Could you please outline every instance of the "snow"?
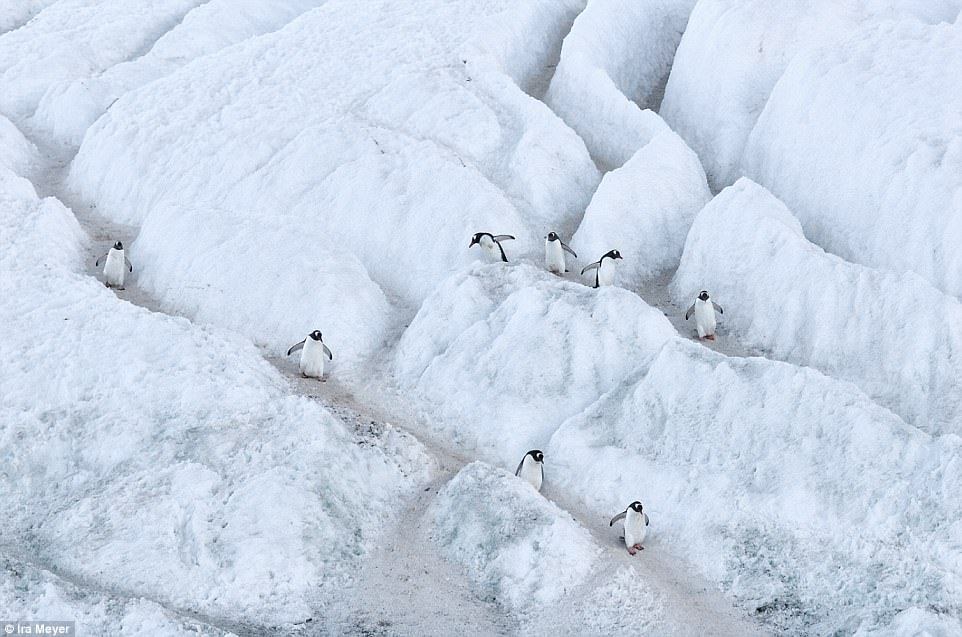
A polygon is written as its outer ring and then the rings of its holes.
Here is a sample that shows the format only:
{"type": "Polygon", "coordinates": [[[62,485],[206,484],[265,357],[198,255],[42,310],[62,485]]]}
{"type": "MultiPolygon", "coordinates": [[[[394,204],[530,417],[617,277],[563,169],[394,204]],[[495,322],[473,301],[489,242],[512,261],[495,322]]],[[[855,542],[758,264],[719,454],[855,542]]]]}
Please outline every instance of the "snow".
{"type": "Polygon", "coordinates": [[[24,174],[30,172],[37,162],[37,149],[30,141],[26,139],[17,127],[8,119],[0,114],[0,167],[5,168],[17,174],[24,174]]]}
{"type": "MultiPolygon", "coordinates": [[[[659,113],[702,158],[712,189],[718,190],[733,183],[742,173],[740,165],[747,140],[773,89],[792,60],[802,52],[821,47],[837,49],[861,24],[892,18],[951,21],[959,12],[959,3],[955,0],[924,2],[917,0],[874,0],[867,2],[824,0],[700,0],[692,12],[677,51],[659,113]]],[[[808,109],[811,103],[811,89],[794,86],[785,90],[785,97],[797,109],[808,109]]],[[[797,126],[807,119],[796,117],[776,124],[805,140],[812,133],[800,134],[797,126]]],[[[852,119],[840,117],[833,110],[832,121],[850,123],[852,119]]],[[[875,135],[875,130],[853,125],[850,130],[865,130],[867,135],[875,135]]],[[[861,97],[857,104],[848,103],[853,110],[861,107],[861,97]]],[[[858,85],[847,85],[853,92],[858,85]]]]}
{"type": "Polygon", "coordinates": [[[563,43],[560,60],[544,100],[583,138],[594,159],[608,170],[620,166],[657,134],[669,130],[664,121],[647,108],[658,108],[661,90],[668,75],[673,58],[694,0],[655,0],[647,2],[627,3],[610,0],[589,0],[585,9],[577,18],[563,43]]]}
{"type": "Polygon", "coordinates": [[[46,91],[58,82],[92,76],[147,49],[160,36],[183,18],[190,9],[200,4],[203,0],[148,0],[134,4],[128,0],[59,0],[45,9],[23,27],[0,36],[0,111],[18,123],[32,114],[46,91]]]}
{"type": "Polygon", "coordinates": [[[311,617],[321,599],[333,600],[390,512],[393,499],[415,487],[431,466],[412,439],[390,431],[364,442],[315,402],[288,393],[287,384],[250,343],[235,335],[144,310],[118,299],[100,283],[82,274],[82,263],[94,257],[76,220],[56,199],[37,199],[30,183],[0,168],[0,227],[9,241],[2,255],[2,323],[9,330],[0,344],[2,410],[0,440],[4,464],[0,492],[7,513],[3,541],[29,546],[35,557],[95,589],[127,591],[173,609],[192,609],[207,616],[263,626],[311,617]]]}
{"type": "Polygon", "coordinates": [[[614,248],[618,248],[625,259],[618,264],[616,282],[632,290],[640,287],[642,281],[664,271],[672,270],[677,267],[689,228],[697,213],[711,198],[704,171],[697,157],[674,132],[664,132],[656,135],[651,141],[636,152],[626,164],[605,174],[586,211],[581,223],[570,244],[585,261],[592,261],[614,248]]]}
{"type": "Polygon", "coordinates": [[[395,358],[395,373],[402,388],[419,399],[433,416],[430,424],[467,449],[476,449],[484,457],[515,466],[525,451],[542,447],[562,420],[581,411],[651,355],[676,333],[666,318],[635,295],[617,287],[595,289],[563,280],[529,263],[476,265],[452,276],[424,304],[399,341],[395,358]]]}
{"type": "Polygon", "coordinates": [[[918,274],[949,295],[962,296],[962,121],[958,118],[962,98],[953,81],[962,71],[962,30],[952,24],[927,25],[911,21],[862,26],[844,46],[819,49],[795,58],[777,84],[747,144],[744,161],[744,172],[785,201],[799,219],[808,237],[829,251],[857,263],[918,274]],[[806,94],[803,107],[796,96],[806,94]],[[784,123],[792,122],[790,134],[784,123]]]}
{"type": "Polygon", "coordinates": [[[686,304],[704,288],[726,309],[721,319],[742,340],[780,360],[816,368],[859,385],[868,394],[929,433],[962,432],[962,333],[962,306],[955,298],[944,295],[915,274],[898,274],[849,263],[808,242],[797,220],[784,204],[760,186],[744,178],[718,195],[698,216],[688,236],[684,256],[672,287],[679,304],[686,304]]]}
{"type": "Polygon", "coordinates": [[[89,77],[62,79],[47,88],[30,123],[31,127],[64,144],[79,146],[88,127],[124,94],[172,72],[192,60],[217,51],[252,37],[277,30],[307,10],[323,4],[324,0],[286,0],[266,2],[262,0],[211,0],[190,10],[180,23],[157,40],[147,53],[133,60],[111,66],[102,73],[89,77]]]}
{"type": "Polygon", "coordinates": [[[960,500],[952,496],[962,485],[959,463],[962,441],[956,434],[933,439],[870,401],[852,385],[827,378],[814,370],[756,358],[728,358],[681,338],[667,343],[658,356],[583,412],[562,424],[545,450],[556,487],[581,499],[592,511],[606,515],[634,499],[641,499],[668,547],[674,547],[770,622],[786,630],[801,614],[810,633],[882,628],[895,612],[923,602],[958,616],[960,585],[960,500]]]}
{"type": "Polygon", "coordinates": [[[58,0],[5,0],[0,9],[0,34],[21,27],[42,10],[58,0]]]}

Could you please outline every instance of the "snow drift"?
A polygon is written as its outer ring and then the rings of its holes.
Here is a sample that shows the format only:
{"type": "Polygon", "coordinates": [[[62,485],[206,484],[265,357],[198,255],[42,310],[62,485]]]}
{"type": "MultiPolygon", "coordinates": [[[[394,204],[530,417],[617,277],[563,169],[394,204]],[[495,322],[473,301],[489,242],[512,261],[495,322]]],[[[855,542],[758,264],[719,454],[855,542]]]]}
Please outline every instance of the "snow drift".
{"type": "Polygon", "coordinates": [[[82,247],[86,239],[71,213],[54,199],[38,200],[30,183],[0,167],[0,233],[11,238],[0,257],[1,322],[7,335],[0,342],[0,423],[0,499],[6,512],[3,540],[91,588],[154,600],[162,605],[260,626],[289,623],[312,616],[319,599],[333,599],[398,496],[415,487],[430,465],[417,444],[391,430],[359,447],[357,435],[313,401],[289,395],[286,383],[250,343],[226,333],[146,311],[118,299],[99,282],[78,272],[93,254],[82,247]]]}
{"type": "Polygon", "coordinates": [[[796,57],[776,86],[747,144],[744,161],[744,173],[769,189],[792,209],[813,242],[849,260],[903,272],[914,271],[948,294],[962,297],[962,119],[962,96],[954,82],[962,73],[962,27],[946,24],[931,26],[911,21],[864,26],[843,46],[822,48],[796,57]]]}
{"type": "Polygon", "coordinates": [[[682,263],[672,286],[675,298],[686,300],[705,287],[724,304],[726,324],[740,339],[780,359],[820,369],[831,376],[853,381],[871,396],[929,433],[962,432],[962,323],[962,305],[911,274],[899,275],[846,262],[808,242],[799,224],[783,204],[763,188],[744,178],[722,192],[699,214],[689,234],[682,263]]]}
{"type": "Polygon", "coordinates": [[[478,265],[452,276],[426,301],[402,337],[396,352],[395,371],[402,388],[415,394],[436,417],[430,422],[459,444],[505,464],[520,458],[527,450],[543,446],[560,421],[584,409],[600,395],[620,382],[625,375],[656,353],[675,332],[665,316],[628,291],[616,287],[596,289],[565,281],[529,264],[478,265]]]}
{"type": "Polygon", "coordinates": [[[825,377],[817,371],[756,358],[728,358],[681,338],[670,340],[651,363],[559,428],[544,453],[556,464],[551,475],[558,487],[581,498],[589,508],[602,514],[640,496],[653,519],[659,519],[661,541],[686,555],[749,607],[784,629],[806,625],[805,632],[846,632],[883,628],[899,611],[922,606],[958,617],[962,551],[962,501],[950,495],[962,488],[962,439],[953,434],[933,439],[869,400],[854,386],[825,377]]]}
{"type": "Polygon", "coordinates": [[[618,248],[625,260],[619,263],[616,276],[618,284],[630,288],[638,288],[644,279],[677,267],[689,228],[697,213],[711,198],[704,171],[698,158],[674,132],[660,133],[634,154],[628,162],[606,174],[588,206],[581,224],[572,239],[572,246],[586,262],[594,261],[611,249],[618,248]]]}
{"type": "Polygon", "coordinates": [[[35,167],[38,159],[36,146],[26,139],[18,128],[4,116],[0,115],[0,167],[5,168],[17,174],[27,174],[35,167]]]}
{"type": "Polygon", "coordinates": [[[563,43],[560,60],[545,98],[547,103],[583,138],[593,157],[603,166],[610,169],[623,165],[635,152],[668,127],[654,112],[645,109],[658,107],[662,90],[694,0],[661,0],[627,3],[610,0],[589,0],[586,8],[577,18],[563,43]]]}

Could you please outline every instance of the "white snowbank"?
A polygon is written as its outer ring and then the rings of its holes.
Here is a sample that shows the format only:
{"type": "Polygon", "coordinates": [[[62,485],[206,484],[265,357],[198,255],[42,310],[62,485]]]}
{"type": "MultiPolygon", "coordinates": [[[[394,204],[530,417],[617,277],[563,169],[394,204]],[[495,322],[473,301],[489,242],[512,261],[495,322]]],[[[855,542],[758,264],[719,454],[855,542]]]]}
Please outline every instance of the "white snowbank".
{"type": "Polygon", "coordinates": [[[599,395],[617,385],[624,376],[655,354],[663,343],[677,334],[664,315],[630,292],[616,287],[594,289],[564,280],[528,264],[474,266],[449,278],[425,303],[403,335],[396,352],[395,371],[402,388],[415,394],[434,415],[429,425],[438,428],[462,446],[506,465],[520,458],[527,450],[542,447],[560,422],[591,404],[599,395]]]}
{"type": "Polygon", "coordinates": [[[311,615],[319,599],[333,599],[399,498],[426,476],[430,464],[419,445],[391,430],[360,445],[357,435],[313,401],[288,394],[287,382],[242,338],[141,309],[118,299],[102,283],[79,273],[92,254],[81,246],[86,240],[72,214],[54,199],[38,200],[29,183],[0,168],[0,235],[11,238],[0,255],[3,337],[0,341],[0,423],[0,501],[5,512],[4,542],[19,546],[40,564],[56,564],[57,572],[99,588],[256,626],[286,625],[311,615]]]}
{"type": "MultiPolygon", "coordinates": [[[[511,258],[541,250],[547,230],[571,233],[600,178],[579,138],[542,104],[524,94],[484,47],[494,41],[512,42],[515,17],[540,15],[507,2],[403,3],[384,9],[383,19],[375,21],[353,1],[332,0],[280,30],[205,57],[121,99],[90,129],[70,172],[70,184],[110,218],[146,226],[134,249],[151,256],[146,266],[164,275],[144,285],[166,302],[177,301],[172,290],[199,284],[174,263],[206,246],[237,241],[240,249],[222,256],[218,266],[230,272],[253,266],[265,279],[280,278],[290,262],[270,255],[276,244],[256,244],[237,234],[265,226],[279,237],[304,236],[297,249],[321,238],[340,253],[353,254],[388,295],[415,306],[449,273],[479,257],[479,250],[468,251],[469,236],[481,230],[518,236],[507,248],[511,258]],[[174,220],[197,238],[174,244],[147,226],[164,227],[174,220]],[[512,35],[504,36],[486,35],[498,29],[512,35]]],[[[265,333],[277,310],[304,291],[282,283],[254,305],[265,312],[250,329],[265,333]]],[[[550,56],[548,38],[537,36],[531,57],[550,56]]],[[[245,281],[215,280],[231,299],[245,281]]],[[[569,12],[565,5],[542,0],[541,11],[569,12]]],[[[209,310],[224,317],[237,310],[233,301],[209,310]]],[[[336,305],[343,295],[324,300],[336,305]]]]}
{"type": "Polygon", "coordinates": [[[21,27],[46,7],[59,0],[5,0],[0,6],[0,34],[21,27]]]}
{"type": "Polygon", "coordinates": [[[36,146],[26,139],[18,128],[4,116],[0,115],[0,166],[19,174],[29,173],[38,160],[36,146]]]}
{"type": "Polygon", "coordinates": [[[160,38],[146,54],[133,60],[117,64],[92,77],[66,78],[50,85],[44,94],[30,123],[32,128],[64,144],[79,146],[88,127],[107,110],[113,102],[124,94],[176,70],[190,61],[255,36],[277,30],[305,11],[323,4],[324,0],[211,0],[189,11],[182,21],[160,38]]]}
{"type": "Polygon", "coordinates": [[[658,107],[662,90],[694,0],[659,0],[627,3],[614,0],[589,0],[586,8],[576,19],[562,46],[561,57],[545,98],[547,103],[582,137],[595,160],[608,169],[623,165],[635,152],[668,127],[655,113],[645,109],[658,107]]]}
{"type": "Polygon", "coordinates": [[[609,250],[618,249],[625,259],[618,264],[617,277],[618,284],[631,288],[638,287],[643,280],[663,271],[677,267],[689,228],[697,213],[711,198],[704,171],[698,158],[674,132],[660,133],[634,154],[628,162],[606,174],[586,211],[580,227],[572,238],[571,245],[586,262],[594,261],[609,250]]]}
{"type": "Polygon", "coordinates": [[[165,32],[177,24],[191,8],[201,4],[203,0],[148,0],[144,2],[131,2],[127,0],[103,0],[92,3],[88,0],[60,0],[48,7],[23,27],[0,36],[0,111],[18,123],[33,113],[45,91],[59,82],[94,76],[113,65],[140,54],[165,32]]]}
{"type": "Polygon", "coordinates": [[[652,362],[583,413],[563,423],[544,452],[553,461],[552,481],[602,515],[639,496],[659,524],[659,540],[683,554],[742,601],[779,627],[812,633],[853,632],[857,627],[883,626],[893,614],[923,602],[958,617],[962,596],[962,500],[953,496],[962,488],[962,439],[952,434],[933,439],[875,404],[853,386],[826,377],[816,371],[758,358],[728,358],[683,338],[670,341],[652,362]]]}
{"type": "Polygon", "coordinates": [[[525,613],[558,601],[588,576],[600,552],[588,532],[567,513],[540,495],[526,482],[505,471],[476,461],[467,466],[440,490],[430,515],[434,516],[434,538],[448,559],[463,566],[487,599],[498,602],[511,611],[525,613]]]}
{"type": "Polygon", "coordinates": [[[911,21],[863,26],[844,46],[826,47],[796,57],[775,88],[745,149],[744,172],[778,196],[793,210],[811,240],[848,260],[893,270],[915,272],[949,294],[962,297],[962,118],[962,94],[955,85],[962,72],[962,28],[948,24],[930,26],[911,21]]]}
{"type": "MultiPolygon", "coordinates": [[[[704,164],[712,188],[718,190],[734,182],[741,173],[739,164],[747,139],[773,88],[792,59],[800,52],[821,46],[836,47],[864,23],[889,18],[920,19],[935,22],[952,19],[960,11],[957,0],[929,2],[921,0],[873,0],[866,2],[826,0],[701,0],[692,12],[674,60],[660,113],[698,154],[704,164]]],[[[807,109],[811,102],[811,89],[794,86],[786,95],[797,109],[807,109]]],[[[796,135],[803,120],[796,118],[774,125],[783,127],[786,134],[796,135]]],[[[840,125],[853,123],[851,118],[836,117],[831,118],[840,125]]],[[[876,131],[852,125],[850,130],[864,130],[871,135],[876,131]]],[[[853,109],[860,108],[861,98],[849,106],[853,109]]],[[[856,90],[850,84],[840,90],[856,90]]],[[[798,135],[807,141],[812,135],[798,135]]]]}
{"type": "Polygon", "coordinates": [[[962,431],[962,304],[943,294],[914,274],[901,275],[848,263],[810,243],[785,205],[763,188],[743,178],[722,192],[699,214],[689,234],[682,263],[672,284],[673,296],[685,307],[701,289],[708,289],[725,309],[724,322],[741,340],[782,360],[819,369],[831,376],[853,381],[871,396],[929,433],[962,431]]]}

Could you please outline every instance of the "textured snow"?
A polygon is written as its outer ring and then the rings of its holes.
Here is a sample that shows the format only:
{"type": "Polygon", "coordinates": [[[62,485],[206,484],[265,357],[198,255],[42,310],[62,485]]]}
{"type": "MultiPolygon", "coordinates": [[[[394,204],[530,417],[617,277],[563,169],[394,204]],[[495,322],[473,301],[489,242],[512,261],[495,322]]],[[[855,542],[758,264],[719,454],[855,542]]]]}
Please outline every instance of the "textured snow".
{"type": "MultiPolygon", "coordinates": [[[[746,142],[774,87],[793,58],[801,52],[821,47],[843,51],[839,47],[861,24],[892,18],[903,18],[951,22],[960,10],[957,0],[927,2],[919,0],[800,0],[701,0],[692,12],[673,63],[660,113],[697,153],[704,163],[710,184],[716,191],[734,182],[741,173],[740,163],[746,142]]],[[[773,124],[801,140],[811,137],[811,133],[801,134],[797,125],[805,123],[811,102],[811,88],[794,85],[784,95],[796,109],[805,109],[806,118],[793,117],[773,124]]],[[[872,98],[861,96],[845,105],[854,110],[873,105],[872,98]]],[[[833,111],[831,121],[847,126],[854,121],[833,111]]],[[[852,125],[848,131],[864,131],[869,137],[877,133],[874,129],[852,125]]],[[[855,92],[860,85],[850,84],[839,88],[855,92]]],[[[892,88],[883,81],[879,87],[892,88]]],[[[818,126],[829,123],[820,119],[818,126]]]]}
{"type": "Polygon", "coordinates": [[[58,0],[5,0],[0,7],[0,34],[21,27],[42,10],[58,0]]]}
{"type": "Polygon", "coordinates": [[[639,149],[668,128],[659,116],[646,109],[659,107],[661,89],[668,76],[673,57],[693,5],[694,0],[660,0],[626,3],[615,0],[589,0],[585,9],[576,19],[562,46],[561,57],[545,98],[547,103],[579,134],[598,163],[607,168],[620,167],[639,149]]]}
{"type": "Polygon", "coordinates": [[[776,86],[747,144],[744,161],[744,172],[786,202],[799,219],[808,237],[829,251],[856,262],[897,270],[916,272],[947,293],[962,297],[962,118],[962,94],[955,85],[962,71],[962,27],[946,24],[932,26],[910,21],[904,22],[862,26],[844,46],[824,48],[796,57],[776,86]],[[807,95],[802,106],[797,95],[807,95]]]}
{"type": "Polygon", "coordinates": [[[29,124],[35,129],[62,143],[79,146],[88,127],[107,110],[114,101],[126,93],[174,71],[192,60],[217,51],[239,42],[280,28],[302,13],[321,4],[326,0],[274,0],[268,3],[261,0],[211,0],[189,11],[181,23],[163,35],[144,56],[109,67],[102,73],[89,77],[63,79],[49,86],[29,124]]]}
{"type": "Polygon", "coordinates": [[[962,439],[952,434],[934,440],[873,403],[852,385],[830,379],[813,370],[757,358],[728,358],[684,339],[670,340],[655,359],[584,412],[561,424],[544,453],[553,463],[552,477],[557,487],[579,497],[600,515],[640,496],[652,518],[659,520],[660,537],[725,585],[728,590],[777,625],[788,627],[802,616],[812,633],[881,629],[896,612],[923,603],[957,616],[961,609],[962,503],[955,495],[962,486],[962,439]]]}
{"type": "Polygon", "coordinates": [[[59,82],[94,76],[112,66],[148,49],[153,42],[183,18],[190,9],[200,4],[204,0],[147,0],[135,3],[128,0],[60,0],[41,12],[23,27],[0,36],[0,111],[18,123],[32,114],[46,91],[59,82]]]}
{"type": "Polygon", "coordinates": [[[854,382],[873,397],[929,433],[962,432],[962,307],[955,298],[944,295],[915,274],[898,274],[849,263],[808,242],[797,220],[781,202],[762,187],[744,178],[718,195],[698,216],[688,236],[684,257],[673,284],[674,295],[682,305],[704,288],[723,303],[726,326],[742,340],[776,358],[820,369],[830,375],[854,382]]]}
{"type": "Polygon", "coordinates": [[[508,466],[528,450],[542,447],[562,420],[581,411],[643,361],[652,356],[676,332],[665,317],[629,291],[614,287],[595,289],[563,280],[529,264],[476,265],[449,278],[424,304],[404,334],[397,348],[395,371],[402,388],[416,396],[437,416],[430,423],[465,447],[508,466]]]}
{"type": "Polygon", "coordinates": [[[18,174],[29,173],[37,161],[37,149],[30,141],[26,139],[18,128],[4,116],[0,115],[0,166],[18,174]]]}
{"type": "Polygon", "coordinates": [[[82,582],[107,590],[127,591],[176,608],[188,608],[238,621],[290,623],[311,616],[318,599],[333,598],[389,511],[391,500],[416,484],[405,475],[418,465],[430,466],[410,440],[390,433],[372,445],[359,446],[353,433],[313,401],[289,394],[285,382],[251,344],[236,336],[147,311],[120,300],[96,280],[80,274],[81,262],[93,256],[74,217],[55,199],[38,200],[30,183],[0,168],[0,229],[10,240],[1,254],[4,338],[0,343],[2,411],[0,497],[5,506],[4,541],[29,546],[33,555],[82,582]]]}
{"type": "Polygon", "coordinates": [[[688,230],[697,213],[711,198],[704,171],[697,157],[674,132],[663,132],[658,134],[622,166],[605,174],[586,211],[581,224],[570,244],[587,262],[593,261],[612,249],[618,249],[625,259],[617,264],[616,283],[629,288],[638,288],[642,281],[658,273],[676,268],[680,259],[688,230]]]}

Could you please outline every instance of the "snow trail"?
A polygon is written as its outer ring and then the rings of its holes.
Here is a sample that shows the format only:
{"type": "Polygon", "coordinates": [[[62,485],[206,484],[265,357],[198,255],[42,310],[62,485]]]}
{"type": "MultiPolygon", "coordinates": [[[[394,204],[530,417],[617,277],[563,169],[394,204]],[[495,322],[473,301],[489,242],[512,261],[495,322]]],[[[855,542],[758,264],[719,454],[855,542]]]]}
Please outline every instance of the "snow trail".
{"type": "MultiPolygon", "coordinates": [[[[423,425],[424,417],[394,388],[389,367],[394,347],[362,368],[371,370],[367,377],[335,376],[323,383],[300,376],[294,359],[262,347],[264,358],[288,378],[291,391],[314,399],[361,434],[361,439],[378,436],[388,424],[416,437],[436,464],[432,480],[407,500],[398,503],[394,518],[387,521],[379,544],[371,548],[345,595],[334,603],[318,600],[315,617],[304,618],[288,626],[274,627],[295,634],[322,634],[334,627],[347,633],[405,635],[456,634],[468,626],[477,634],[546,634],[562,624],[557,616],[517,618],[493,601],[483,599],[463,568],[442,558],[431,535],[432,520],[428,512],[439,489],[472,460],[423,425]]],[[[567,511],[590,532],[596,544],[607,549],[588,580],[580,585],[570,607],[589,597],[611,574],[626,573],[645,582],[672,614],[665,627],[673,634],[764,635],[765,629],[738,609],[680,556],[667,553],[655,538],[648,550],[630,559],[615,531],[550,486],[550,477],[543,494],[567,511]]],[[[74,149],[31,138],[44,162],[28,175],[40,195],[56,197],[69,207],[91,239],[86,268],[91,277],[102,278],[93,261],[117,239],[133,244],[140,228],[109,221],[64,185],[74,149]]],[[[119,298],[154,312],[191,319],[157,301],[137,285],[138,265],[133,253],[133,271],[124,290],[114,290],[119,298]]],[[[257,635],[267,627],[223,621],[151,600],[176,615],[237,635],[257,635]]],[[[636,292],[667,313],[678,313],[667,296],[667,276],[636,292]]],[[[53,565],[38,566],[84,590],[128,598],[140,596],[55,572],[53,565]]],[[[722,338],[715,347],[728,348],[722,338]]],[[[32,558],[17,556],[28,564],[32,558]]]]}

